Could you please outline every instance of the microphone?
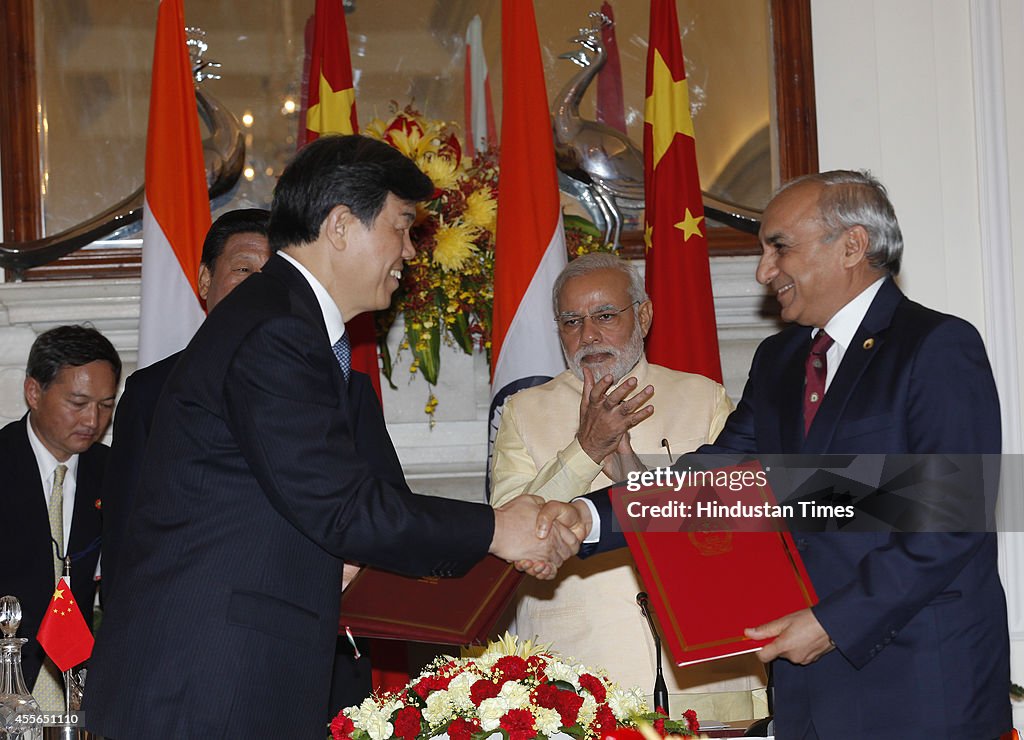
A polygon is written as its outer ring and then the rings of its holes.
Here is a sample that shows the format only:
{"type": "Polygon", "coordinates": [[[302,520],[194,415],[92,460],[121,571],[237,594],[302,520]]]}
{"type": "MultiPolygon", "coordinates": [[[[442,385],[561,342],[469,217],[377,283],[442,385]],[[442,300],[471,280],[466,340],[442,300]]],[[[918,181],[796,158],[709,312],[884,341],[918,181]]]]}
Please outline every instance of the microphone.
{"type": "Polygon", "coordinates": [[[654,687],[653,698],[655,709],[669,716],[669,702],[667,686],[664,677],[662,666],[662,656],[660,636],[655,625],[649,607],[649,598],[647,592],[639,592],[636,597],[637,602],[642,612],[645,617],[654,641],[656,653],[656,678],[654,687]]]}

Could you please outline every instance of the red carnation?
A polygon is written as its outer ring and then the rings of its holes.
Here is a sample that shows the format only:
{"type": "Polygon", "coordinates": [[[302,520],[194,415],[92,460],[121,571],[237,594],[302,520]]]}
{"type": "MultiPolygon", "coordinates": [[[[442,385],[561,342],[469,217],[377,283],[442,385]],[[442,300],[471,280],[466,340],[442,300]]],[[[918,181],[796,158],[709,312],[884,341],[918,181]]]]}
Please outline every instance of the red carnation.
{"type": "Polygon", "coordinates": [[[571,691],[565,690],[560,690],[557,696],[555,709],[559,712],[563,726],[571,726],[575,724],[578,718],[578,714],[583,702],[583,698],[571,691]]]}
{"type": "Polygon", "coordinates": [[[470,697],[472,702],[475,706],[479,706],[484,700],[498,696],[500,691],[500,687],[494,683],[485,679],[480,679],[473,684],[470,690],[470,697]]]}
{"type": "Polygon", "coordinates": [[[468,720],[460,717],[451,722],[447,729],[447,734],[451,740],[471,740],[472,735],[482,729],[480,723],[477,719],[468,720]]]}
{"type": "Polygon", "coordinates": [[[351,735],[355,728],[354,722],[342,713],[340,713],[330,722],[330,728],[332,740],[350,740],[351,735]]]}
{"type": "Polygon", "coordinates": [[[606,699],[606,688],[600,679],[590,674],[582,674],[579,680],[580,686],[591,694],[598,703],[603,703],[606,699]]]}
{"type": "Polygon", "coordinates": [[[596,735],[602,737],[615,731],[617,724],[616,720],[612,711],[606,704],[599,706],[593,725],[592,725],[596,735]]]}
{"type": "Polygon", "coordinates": [[[409,740],[415,740],[419,734],[421,729],[421,716],[420,712],[416,707],[410,706],[406,706],[399,710],[394,721],[394,735],[409,740]]]}
{"type": "Polygon", "coordinates": [[[502,657],[496,661],[493,667],[492,672],[501,676],[504,681],[514,681],[521,680],[527,677],[527,663],[522,657],[512,655],[502,657]]]}
{"type": "Polygon", "coordinates": [[[539,676],[543,676],[543,671],[547,661],[545,657],[538,655],[531,655],[526,661],[528,668],[534,672],[539,676]]]}
{"type": "Polygon", "coordinates": [[[509,736],[509,740],[529,740],[537,735],[532,713],[528,710],[524,709],[511,709],[503,715],[500,721],[500,727],[508,732],[509,736]]]}
{"type": "Polygon", "coordinates": [[[615,728],[610,731],[601,735],[601,740],[643,740],[643,735],[635,729],[627,728],[615,728]]]}
{"type": "Polygon", "coordinates": [[[424,677],[412,687],[416,694],[425,700],[428,695],[434,691],[447,689],[451,681],[449,677],[432,676],[424,677]]]}
{"type": "Polygon", "coordinates": [[[699,730],[700,725],[695,710],[689,709],[682,714],[687,721],[688,727],[691,732],[696,734],[699,730]]]}
{"type": "Polygon", "coordinates": [[[537,686],[533,691],[533,700],[538,706],[553,709],[557,706],[558,695],[560,691],[554,684],[545,683],[537,686]]]}
{"type": "Polygon", "coordinates": [[[657,719],[653,724],[654,729],[661,737],[665,737],[665,718],[657,719]]]}

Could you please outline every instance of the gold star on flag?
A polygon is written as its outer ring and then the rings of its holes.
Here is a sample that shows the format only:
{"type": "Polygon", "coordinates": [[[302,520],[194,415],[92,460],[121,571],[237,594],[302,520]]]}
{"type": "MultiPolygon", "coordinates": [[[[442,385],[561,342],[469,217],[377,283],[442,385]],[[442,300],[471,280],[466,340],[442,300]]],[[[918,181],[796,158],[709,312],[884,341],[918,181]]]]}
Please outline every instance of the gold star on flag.
{"type": "Polygon", "coordinates": [[[645,252],[651,250],[653,243],[653,226],[647,223],[645,227],[644,234],[645,252]]]}
{"type": "Polygon", "coordinates": [[[354,104],[354,88],[349,88],[338,91],[334,91],[322,73],[319,82],[319,102],[315,105],[311,106],[307,112],[307,129],[322,135],[327,134],[353,134],[351,123],[351,111],[354,104]]]}
{"type": "Polygon", "coordinates": [[[673,225],[684,232],[684,242],[689,240],[690,236],[703,236],[700,228],[700,223],[704,218],[704,216],[696,217],[692,214],[688,207],[685,211],[685,216],[684,220],[673,225]]]}
{"type": "Polygon", "coordinates": [[[656,168],[678,132],[693,138],[694,132],[690,111],[687,80],[684,78],[678,81],[674,79],[660,52],[656,49],[654,53],[652,94],[645,100],[644,121],[652,126],[652,140],[653,144],[652,167],[656,168]]]}
{"type": "Polygon", "coordinates": [[[63,599],[64,589],[56,588],[52,598],[54,600],[59,599],[63,599]]]}

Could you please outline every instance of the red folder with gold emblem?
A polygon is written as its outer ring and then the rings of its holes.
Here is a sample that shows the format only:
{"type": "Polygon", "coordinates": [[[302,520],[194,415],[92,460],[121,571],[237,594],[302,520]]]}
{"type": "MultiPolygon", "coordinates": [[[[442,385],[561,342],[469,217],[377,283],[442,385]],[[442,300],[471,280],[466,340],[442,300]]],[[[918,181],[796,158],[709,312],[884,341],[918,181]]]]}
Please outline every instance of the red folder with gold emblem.
{"type": "Polygon", "coordinates": [[[339,625],[342,632],[347,625],[354,634],[359,636],[454,645],[483,644],[491,637],[494,626],[511,601],[522,576],[513,566],[489,554],[465,575],[458,578],[411,578],[368,567],[362,568],[344,592],[339,625]]]}
{"type": "MultiPolygon", "coordinates": [[[[726,511],[739,499],[750,505],[777,506],[767,483],[739,492],[712,486],[685,486],[677,490],[648,488],[630,493],[625,487],[612,490],[612,502],[660,625],[662,638],[680,666],[758,650],[771,640],[756,641],[744,637],[744,630],[816,604],[818,600],[797,548],[782,518],[767,516],[761,521],[712,515],[696,516],[698,503],[712,503],[727,509],[710,508],[713,512],[726,511]],[[641,513],[640,505],[666,507],[656,517],[644,522],[629,514],[641,513]]],[[[748,464],[735,469],[761,469],[748,464]]]]}

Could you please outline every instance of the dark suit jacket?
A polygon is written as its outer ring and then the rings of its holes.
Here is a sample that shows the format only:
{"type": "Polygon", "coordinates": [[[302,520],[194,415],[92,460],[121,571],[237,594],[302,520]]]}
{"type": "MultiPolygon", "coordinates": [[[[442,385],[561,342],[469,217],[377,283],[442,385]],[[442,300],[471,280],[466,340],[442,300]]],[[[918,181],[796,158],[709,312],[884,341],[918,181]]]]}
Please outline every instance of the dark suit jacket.
{"type": "MultiPolygon", "coordinates": [[[[1005,599],[998,575],[995,534],[795,533],[797,544],[820,599],[815,614],[838,648],[805,668],[781,660],[775,661],[776,729],[779,738],[803,738],[812,724],[819,738],[995,737],[1010,728],[1008,641],[1005,599]]],[[[795,325],[764,341],[755,354],[743,397],[714,444],[699,448],[698,453],[998,453],[1000,448],[999,402],[985,350],[977,331],[963,320],[927,309],[907,299],[890,279],[881,287],[847,351],[805,440],[802,415],[804,364],[811,342],[809,329],[795,325]]],[[[595,497],[605,527],[613,520],[605,497],[595,497]]],[[[617,538],[608,532],[608,545],[617,538]]]]}
{"type": "Polygon", "coordinates": [[[374,474],[355,444],[362,430],[352,428],[347,387],[330,348],[319,305],[305,280],[285,259],[275,255],[260,272],[243,282],[209,315],[170,376],[157,407],[125,547],[122,573],[95,650],[84,704],[90,728],[108,737],[322,737],[330,672],[337,632],[342,557],[407,574],[448,576],[462,574],[486,553],[493,534],[493,512],[486,506],[413,495],[374,474]]]}
{"type": "MultiPolygon", "coordinates": [[[[52,557],[53,551],[46,501],[39,476],[39,469],[28,439],[26,416],[0,429],[0,456],[4,461],[4,481],[0,503],[4,513],[0,520],[0,542],[4,543],[4,566],[0,570],[0,595],[14,595],[20,600],[23,614],[18,636],[30,639],[22,648],[22,665],[27,686],[31,690],[45,656],[35,637],[47,606],[54,592],[52,557]]],[[[102,514],[97,504],[108,448],[98,443],[79,456],[76,480],[75,504],[67,552],[72,558],[72,590],[87,623],[91,628],[96,588],[94,577],[99,556],[102,514]]]]}
{"type": "Polygon", "coordinates": [[[142,471],[143,457],[159,396],[175,364],[182,353],[179,352],[133,373],[127,378],[124,391],[119,399],[113,425],[112,442],[103,484],[104,515],[103,520],[103,554],[101,599],[106,603],[116,588],[129,512],[142,471]]]}

